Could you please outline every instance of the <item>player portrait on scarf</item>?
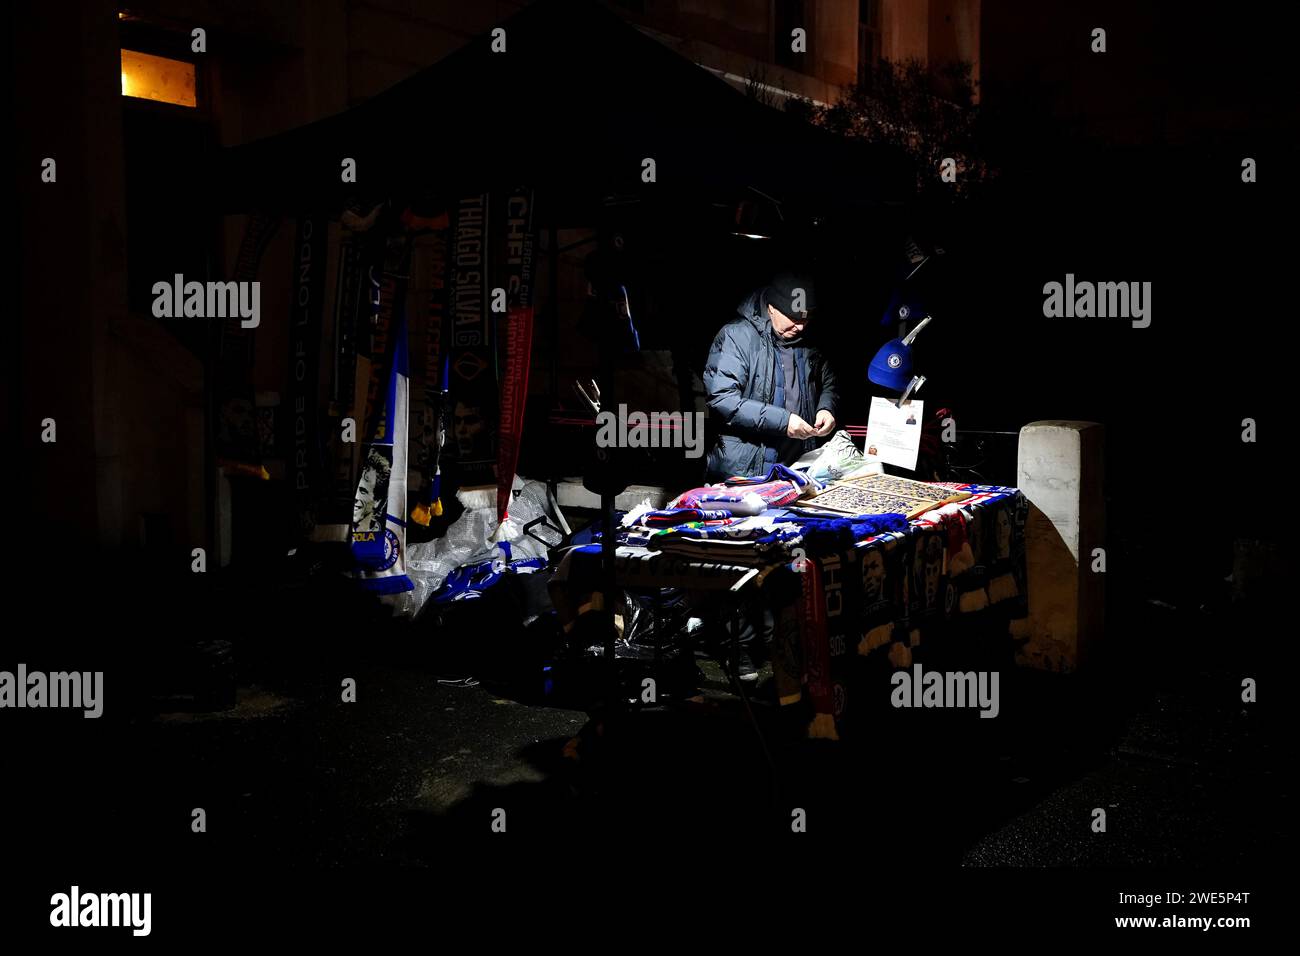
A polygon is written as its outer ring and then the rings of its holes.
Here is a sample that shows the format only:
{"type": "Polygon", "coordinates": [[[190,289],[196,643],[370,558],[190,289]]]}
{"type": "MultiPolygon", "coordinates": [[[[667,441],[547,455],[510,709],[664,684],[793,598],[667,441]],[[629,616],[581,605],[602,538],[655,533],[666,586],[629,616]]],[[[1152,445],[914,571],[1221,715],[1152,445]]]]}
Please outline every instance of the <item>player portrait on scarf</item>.
{"type": "Polygon", "coordinates": [[[382,448],[372,447],[366,460],[359,482],[353,510],[353,530],[361,532],[378,532],[384,529],[389,484],[391,473],[391,464],[382,448]]]}

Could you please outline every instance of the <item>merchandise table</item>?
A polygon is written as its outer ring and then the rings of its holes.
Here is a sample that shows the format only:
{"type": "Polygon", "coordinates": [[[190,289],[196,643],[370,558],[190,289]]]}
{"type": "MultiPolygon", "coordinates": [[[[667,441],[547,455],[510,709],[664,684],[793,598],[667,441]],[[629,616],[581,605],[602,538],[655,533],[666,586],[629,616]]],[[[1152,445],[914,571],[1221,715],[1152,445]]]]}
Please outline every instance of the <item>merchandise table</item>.
{"type": "MultiPolygon", "coordinates": [[[[1016,488],[964,483],[937,483],[939,488],[970,493],[967,499],[933,508],[909,521],[906,530],[881,533],[827,553],[805,553],[799,549],[758,566],[727,560],[706,560],[621,544],[615,551],[615,570],[617,586],[628,590],[685,589],[689,600],[706,601],[723,593],[739,605],[758,597],[771,612],[774,680],[780,704],[809,708],[809,736],[836,738],[866,710],[854,703],[853,691],[862,673],[908,667],[971,633],[981,633],[981,648],[969,648],[965,658],[989,668],[1012,658],[1009,652],[999,660],[988,659],[1009,648],[1025,627],[1027,616],[1024,529],[1029,504],[1016,488]]],[[[562,619],[577,617],[600,574],[600,546],[588,545],[570,550],[562,559],[552,590],[562,619]]]]}

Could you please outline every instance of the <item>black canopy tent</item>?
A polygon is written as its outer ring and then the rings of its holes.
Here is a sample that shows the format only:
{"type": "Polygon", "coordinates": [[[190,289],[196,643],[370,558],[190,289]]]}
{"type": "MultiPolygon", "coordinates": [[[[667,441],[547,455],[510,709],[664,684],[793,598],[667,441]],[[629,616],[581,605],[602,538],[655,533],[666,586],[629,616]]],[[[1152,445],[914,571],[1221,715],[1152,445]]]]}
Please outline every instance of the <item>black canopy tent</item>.
{"type": "Polygon", "coordinates": [[[208,197],[224,212],[290,213],[341,209],[348,198],[418,197],[427,193],[518,183],[532,185],[563,224],[595,221],[592,214],[606,197],[696,196],[724,202],[760,194],[776,200],[833,209],[904,201],[912,183],[908,162],[897,152],[841,139],[754,100],[589,0],[539,0],[504,23],[506,52],[492,52],[490,33],[479,37],[454,54],[352,109],[306,126],[216,154],[205,176],[208,197]],[[344,183],[340,176],[344,157],[357,161],[357,183],[344,183]],[[654,159],[656,182],[642,182],[643,160],[654,159]]]}

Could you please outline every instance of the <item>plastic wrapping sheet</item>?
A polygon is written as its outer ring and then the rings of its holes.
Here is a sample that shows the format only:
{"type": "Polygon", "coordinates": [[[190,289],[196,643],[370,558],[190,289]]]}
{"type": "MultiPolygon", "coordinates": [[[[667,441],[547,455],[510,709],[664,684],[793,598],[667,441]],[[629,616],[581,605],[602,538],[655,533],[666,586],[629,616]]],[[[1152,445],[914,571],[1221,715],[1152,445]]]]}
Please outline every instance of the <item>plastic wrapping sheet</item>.
{"type": "Polygon", "coordinates": [[[684,641],[690,607],[683,590],[665,588],[656,593],[623,591],[623,627],[622,640],[629,644],[643,647],[651,653],[657,640],[662,648],[676,646],[684,641]]]}
{"type": "Polygon", "coordinates": [[[493,540],[509,542],[515,559],[547,556],[551,549],[559,545],[571,532],[557,501],[544,482],[528,480],[515,476],[510,504],[493,540]]]}
{"type": "MultiPolygon", "coordinates": [[[[611,623],[615,631],[614,658],[622,662],[649,664],[657,660],[661,664],[694,662],[694,650],[699,634],[700,620],[690,617],[691,609],[685,593],[678,589],[662,589],[658,595],[642,591],[621,591],[611,623]],[[656,599],[659,606],[657,615],[655,609],[656,599]]],[[[588,610],[579,615],[580,620],[570,636],[586,658],[602,658],[606,651],[603,643],[605,622],[595,623],[602,612],[588,610]],[[587,621],[590,626],[584,629],[581,621],[587,621]]]]}
{"type": "MultiPolygon", "coordinates": [[[[442,537],[408,546],[406,571],[416,587],[392,601],[398,616],[414,617],[433,594],[441,588],[452,571],[458,568],[490,561],[502,553],[497,544],[504,541],[510,544],[510,559],[542,558],[569,533],[569,526],[545,483],[515,476],[511,502],[504,521],[498,523],[495,499],[468,506],[442,537]]],[[[457,493],[463,505],[467,500],[457,493]]]]}
{"type": "Polygon", "coordinates": [[[839,430],[829,442],[799,458],[791,467],[795,470],[806,474],[823,484],[849,477],[883,472],[880,462],[875,456],[865,455],[857,449],[847,431],[839,430]]]}
{"type": "Polygon", "coordinates": [[[415,586],[397,605],[396,612],[403,616],[414,616],[432,595],[440,589],[451,572],[459,567],[491,560],[497,551],[492,539],[497,527],[495,504],[479,508],[467,508],[442,537],[412,545],[408,548],[407,572],[415,586]]]}

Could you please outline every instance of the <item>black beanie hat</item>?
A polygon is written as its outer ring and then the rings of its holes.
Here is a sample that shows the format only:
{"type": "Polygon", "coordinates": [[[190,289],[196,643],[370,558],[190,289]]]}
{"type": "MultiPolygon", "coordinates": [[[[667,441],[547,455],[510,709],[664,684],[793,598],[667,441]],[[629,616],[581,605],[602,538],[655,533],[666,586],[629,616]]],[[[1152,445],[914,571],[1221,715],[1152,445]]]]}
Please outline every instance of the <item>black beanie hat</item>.
{"type": "Polygon", "coordinates": [[[791,319],[801,321],[810,317],[817,307],[813,282],[810,276],[792,273],[781,273],[775,277],[765,291],[767,302],[791,319]]]}

